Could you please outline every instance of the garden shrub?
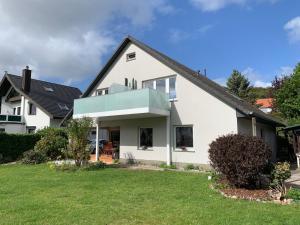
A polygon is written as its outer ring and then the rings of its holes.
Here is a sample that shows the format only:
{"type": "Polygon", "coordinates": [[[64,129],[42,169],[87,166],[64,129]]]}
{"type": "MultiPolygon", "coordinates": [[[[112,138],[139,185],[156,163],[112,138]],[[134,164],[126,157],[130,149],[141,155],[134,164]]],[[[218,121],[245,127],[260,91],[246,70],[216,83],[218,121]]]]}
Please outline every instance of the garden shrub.
{"type": "Polygon", "coordinates": [[[40,140],[40,135],[36,134],[14,134],[0,133],[0,163],[12,162],[13,161],[17,160],[22,157],[22,154],[26,151],[33,149],[37,141],[40,140]]]}
{"type": "Polygon", "coordinates": [[[57,128],[51,127],[47,127],[43,129],[37,131],[36,134],[41,135],[39,136],[44,137],[50,135],[60,136],[66,139],[68,139],[68,137],[67,132],[65,128],[57,128]]]}
{"type": "Polygon", "coordinates": [[[238,134],[229,134],[218,138],[210,144],[209,153],[209,158],[211,162],[211,166],[218,172],[219,172],[233,185],[237,187],[241,187],[252,188],[256,187],[259,182],[259,178],[262,173],[264,169],[268,164],[271,157],[271,150],[269,146],[261,139],[257,137],[247,136],[242,135],[238,134]]]}
{"type": "Polygon", "coordinates": [[[21,161],[24,164],[37,164],[45,162],[47,160],[47,156],[43,153],[32,149],[32,150],[27,151],[23,153],[23,157],[21,161]]]}
{"type": "Polygon", "coordinates": [[[72,156],[75,161],[76,166],[81,166],[87,163],[90,157],[90,148],[88,138],[89,133],[92,126],[93,122],[91,119],[87,118],[83,118],[81,119],[73,119],[68,122],[67,129],[68,136],[69,142],[67,148],[67,153],[72,156]]]}
{"type": "Polygon", "coordinates": [[[271,173],[272,182],[271,183],[271,187],[275,190],[281,193],[281,197],[285,197],[285,196],[287,192],[285,184],[285,180],[286,180],[291,177],[290,164],[287,162],[279,162],[277,163],[276,163],[272,172],[271,173]]]}
{"type": "Polygon", "coordinates": [[[49,132],[48,135],[45,136],[40,139],[36,144],[34,148],[34,150],[43,154],[49,159],[47,160],[54,160],[64,158],[64,151],[66,148],[68,141],[65,137],[57,135],[55,132],[49,132]]]}

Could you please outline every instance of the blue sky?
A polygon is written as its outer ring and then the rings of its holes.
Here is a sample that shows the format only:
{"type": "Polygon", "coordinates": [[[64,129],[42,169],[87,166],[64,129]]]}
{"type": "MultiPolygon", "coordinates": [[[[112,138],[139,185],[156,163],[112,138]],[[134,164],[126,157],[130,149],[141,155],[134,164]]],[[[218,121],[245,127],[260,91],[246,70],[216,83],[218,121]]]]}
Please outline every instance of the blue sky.
{"type": "Polygon", "coordinates": [[[290,0],[192,0],[188,1],[174,0],[137,1],[125,0],[126,6],[120,1],[96,1],[92,4],[85,5],[84,1],[75,1],[72,11],[74,15],[67,11],[67,7],[63,10],[55,8],[70,3],[66,0],[51,4],[42,2],[38,4],[34,1],[28,0],[29,7],[42,12],[26,20],[11,19],[15,15],[26,8],[20,7],[16,9],[17,1],[10,3],[0,0],[0,8],[8,19],[0,24],[1,29],[14,25],[14,29],[4,34],[12,42],[11,46],[2,38],[6,45],[0,43],[0,51],[9,53],[6,58],[0,57],[1,70],[16,73],[26,64],[33,68],[34,76],[40,79],[74,85],[84,90],[113,52],[117,45],[127,34],[131,35],[193,69],[202,71],[206,68],[208,77],[223,85],[233,69],[238,69],[249,77],[254,86],[268,86],[276,74],[289,73],[296,63],[300,61],[300,1],[290,0]],[[43,10],[56,10],[57,16],[57,21],[47,17],[43,10]],[[22,34],[24,38],[15,38],[14,34],[22,34]]]}

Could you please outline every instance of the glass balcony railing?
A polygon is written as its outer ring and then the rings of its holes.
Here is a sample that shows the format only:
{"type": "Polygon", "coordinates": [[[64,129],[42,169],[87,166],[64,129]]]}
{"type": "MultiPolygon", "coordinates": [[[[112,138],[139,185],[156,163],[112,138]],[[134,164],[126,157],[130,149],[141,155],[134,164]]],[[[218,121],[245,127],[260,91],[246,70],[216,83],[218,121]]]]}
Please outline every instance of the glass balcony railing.
{"type": "Polygon", "coordinates": [[[79,115],[84,115],[94,113],[101,113],[117,111],[123,111],[119,114],[125,115],[130,109],[140,111],[135,109],[146,109],[149,113],[154,112],[164,112],[169,111],[170,107],[169,99],[167,94],[148,88],[144,88],[146,89],[131,90],[120,92],[99,96],[95,96],[84,98],[74,100],[74,116],[79,115]]]}
{"type": "Polygon", "coordinates": [[[22,117],[19,115],[8,115],[0,114],[0,122],[22,122],[22,117]]]}

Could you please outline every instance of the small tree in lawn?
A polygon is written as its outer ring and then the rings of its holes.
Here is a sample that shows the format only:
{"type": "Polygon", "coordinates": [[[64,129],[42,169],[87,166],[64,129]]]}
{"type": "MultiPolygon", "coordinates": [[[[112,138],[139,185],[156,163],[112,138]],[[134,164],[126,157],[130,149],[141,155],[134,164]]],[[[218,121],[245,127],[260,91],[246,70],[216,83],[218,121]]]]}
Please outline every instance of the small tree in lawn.
{"type": "Polygon", "coordinates": [[[80,166],[84,163],[88,161],[90,156],[88,138],[89,132],[92,126],[92,120],[88,118],[84,118],[82,119],[74,119],[70,120],[67,127],[67,131],[69,140],[68,149],[68,153],[74,158],[76,166],[80,166]]]}

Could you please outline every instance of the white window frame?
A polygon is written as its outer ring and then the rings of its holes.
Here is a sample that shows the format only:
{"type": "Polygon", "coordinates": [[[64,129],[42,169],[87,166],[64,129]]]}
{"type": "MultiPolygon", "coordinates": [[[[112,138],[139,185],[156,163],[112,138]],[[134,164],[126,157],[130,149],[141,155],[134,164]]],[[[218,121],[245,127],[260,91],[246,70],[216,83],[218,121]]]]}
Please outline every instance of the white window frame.
{"type": "Polygon", "coordinates": [[[96,96],[101,96],[109,94],[109,88],[99,88],[101,89],[97,89],[96,92],[96,96]],[[99,93],[101,90],[101,95],[99,95],[99,93]],[[107,92],[107,93],[104,92],[108,91],[107,92]]]}
{"type": "Polygon", "coordinates": [[[180,152],[195,152],[194,147],[194,126],[191,124],[187,124],[189,125],[174,125],[173,128],[173,147],[174,145],[173,150],[173,151],[180,152]],[[193,138],[192,136],[193,140],[193,147],[186,147],[186,150],[184,150],[181,148],[177,148],[176,145],[176,128],[178,128],[179,127],[190,127],[192,128],[193,138]]]}
{"type": "Polygon", "coordinates": [[[177,101],[177,75],[169,75],[171,76],[159,77],[154,79],[144,80],[142,82],[142,86],[144,89],[144,82],[151,81],[153,81],[153,89],[156,90],[156,81],[158,80],[165,79],[165,85],[166,83],[165,90],[167,95],[169,96],[170,87],[169,84],[169,79],[175,77],[176,81],[175,80],[175,85],[176,97],[174,98],[169,98],[169,101],[177,101]]]}
{"type": "Polygon", "coordinates": [[[153,150],[154,142],[154,136],[153,138],[154,134],[154,130],[153,127],[138,127],[138,148],[139,150],[143,150],[147,151],[148,150],[152,151],[153,150]],[[152,147],[147,147],[146,149],[144,148],[140,145],[140,141],[141,129],[152,129],[152,147]]]}
{"type": "Polygon", "coordinates": [[[127,53],[126,56],[126,61],[131,61],[136,60],[136,52],[129,52],[131,53],[127,53]],[[134,58],[129,58],[130,54],[131,55],[134,54],[134,58]]]}

